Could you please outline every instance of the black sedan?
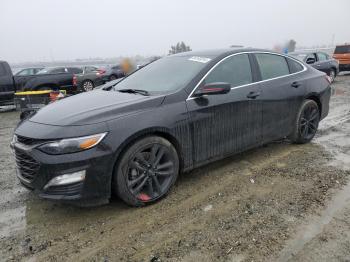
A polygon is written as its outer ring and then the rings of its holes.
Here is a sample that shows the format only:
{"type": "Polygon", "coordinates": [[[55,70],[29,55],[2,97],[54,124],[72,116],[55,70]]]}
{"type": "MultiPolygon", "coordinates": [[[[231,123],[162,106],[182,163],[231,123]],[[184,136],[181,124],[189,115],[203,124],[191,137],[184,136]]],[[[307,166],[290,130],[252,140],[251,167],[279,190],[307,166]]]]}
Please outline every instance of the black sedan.
{"type": "Polygon", "coordinates": [[[34,190],[43,198],[65,200],[86,200],[89,204],[107,202],[114,193],[130,205],[141,206],[158,200],[167,194],[181,172],[185,172],[208,163],[287,136],[293,143],[306,143],[313,139],[320,120],[327,116],[331,91],[329,77],[323,73],[291,57],[263,50],[249,49],[229,49],[212,51],[183,53],[159,59],[119,81],[114,86],[76,95],[48,105],[16,128],[12,144],[15,153],[18,178],[24,186],[34,190]]]}
{"type": "Polygon", "coordinates": [[[301,51],[299,52],[294,52],[287,54],[298,59],[304,62],[325,73],[330,77],[331,81],[332,83],[337,75],[338,75],[339,71],[339,62],[327,54],[323,52],[311,52],[301,51]]]}

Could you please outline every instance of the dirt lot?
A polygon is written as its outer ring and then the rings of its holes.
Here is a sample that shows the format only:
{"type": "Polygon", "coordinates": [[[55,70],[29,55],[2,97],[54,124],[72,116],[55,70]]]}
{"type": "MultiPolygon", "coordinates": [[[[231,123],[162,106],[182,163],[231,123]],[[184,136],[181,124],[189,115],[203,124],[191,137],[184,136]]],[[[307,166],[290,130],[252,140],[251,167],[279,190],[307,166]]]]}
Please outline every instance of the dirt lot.
{"type": "Polygon", "coordinates": [[[182,174],[175,187],[167,198],[156,204],[145,208],[130,208],[115,198],[109,205],[96,208],[80,208],[41,200],[20,186],[15,176],[14,162],[9,146],[13,130],[19,117],[17,111],[3,110],[0,114],[0,191],[2,196],[0,200],[0,260],[59,261],[229,261],[350,261],[350,187],[348,183],[350,164],[350,75],[341,75],[334,82],[330,115],[321,123],[320,130],[314,142],[306,145],[292,145],[285,141],[277,142],[198,169],[188,174],[182,174]]]}

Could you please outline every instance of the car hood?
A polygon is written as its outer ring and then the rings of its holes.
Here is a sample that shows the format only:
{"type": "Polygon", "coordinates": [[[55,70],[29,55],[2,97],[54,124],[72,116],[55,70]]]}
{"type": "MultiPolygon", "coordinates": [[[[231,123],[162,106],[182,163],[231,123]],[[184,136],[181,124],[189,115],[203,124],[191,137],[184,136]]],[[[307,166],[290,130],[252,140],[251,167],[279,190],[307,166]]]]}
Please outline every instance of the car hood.
{"type": "Polygon", "coordinates": [[[165,96],[143,96],[139,94],[122,93],[115,91],[110,91],[96,90],[69,97],[53,103],[46,106],[37,112],[29,121],[42,124],[62,126],[83,125],[94,124],[110,120],[132,114],[159,106],[162,102],[165,96]]]}

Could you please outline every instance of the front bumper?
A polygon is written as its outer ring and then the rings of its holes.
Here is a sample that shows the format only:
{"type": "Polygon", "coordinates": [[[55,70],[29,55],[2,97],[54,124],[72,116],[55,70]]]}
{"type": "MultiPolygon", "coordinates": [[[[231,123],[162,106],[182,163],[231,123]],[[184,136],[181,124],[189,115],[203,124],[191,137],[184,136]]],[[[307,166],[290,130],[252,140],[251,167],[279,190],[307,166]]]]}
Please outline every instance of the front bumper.
{"type": "Polygon", "coordinates": [[[85,151],[63,155],[49,155],[44,153],[32,146],[27,146],[16,142],[11,145],[13,149],[16,159],[17,175],[22,185],[38,194],[42,198],[54,200],[69,201],[105,202],[111,197],[111,180],[113,169],[113,154],[102,145],[102,148],[100,145],[85,151]],[[46,186],[53,178],[67,174],[71,174],[75,172],[83,171],[85,169],[85,180],[63,185],[46,186]]]}

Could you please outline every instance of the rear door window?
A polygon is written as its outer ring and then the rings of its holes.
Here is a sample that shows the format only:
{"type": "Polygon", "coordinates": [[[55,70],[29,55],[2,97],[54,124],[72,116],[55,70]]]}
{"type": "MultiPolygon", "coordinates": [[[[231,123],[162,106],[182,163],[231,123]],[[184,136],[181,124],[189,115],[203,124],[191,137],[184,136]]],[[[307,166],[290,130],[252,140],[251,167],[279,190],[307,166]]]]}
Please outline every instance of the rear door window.
{"type": "Polygon", "coordinates": [[[304,68],[300,63],[292,59],[287,58],[288,66],[289,64],[290,73],[296,73],[302,71],[304,68]]]}
{"type": "Polygon", "coordinates": [[[328,56],[324,53],[317,53],[318,59],[318,61],[324,61],[328,60],[328,56]]]}
{"type": "Polygon", "coordinates": [[[65,68],[56,68],[49,70],[49,72],[47,73],[52,74],[65,73],[65,68]]]}
{"type": "Polygon", "coordinates": [[[97,71],[97,68],[95,67],[87,66],[89,67],[85,67],[85,71],[88,72],[93,72],[97,71]]]}
{"type": "Polygon", "coordinates": [[[205,79],[206,84],[218,82],[223,82],[230,83],[232,87],[240,86],[243,85],[248,84],[253,82],[251,68],[249,58],[247,54],[241,54],[239,55],[235,55],[226,59],[222,62],[217,65],[209,74],[205,79]]]}
{"type": "Polygon", "coordinates": [[[83,70],[79,68],[67,68],[68,72],[71,73],[75,74],[79,74],[83,73],[83,70]]]}
{"type": "Polygon", "coordinates": [[[260,69],[262,80],[265,80],[274,78],[287,75],[290,73],[288,65],[285,57],[279,55],[259,53],[255,55],[260,69]]]}

